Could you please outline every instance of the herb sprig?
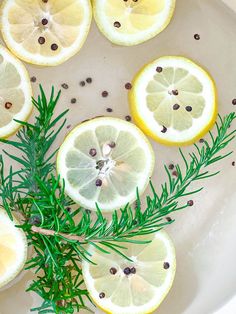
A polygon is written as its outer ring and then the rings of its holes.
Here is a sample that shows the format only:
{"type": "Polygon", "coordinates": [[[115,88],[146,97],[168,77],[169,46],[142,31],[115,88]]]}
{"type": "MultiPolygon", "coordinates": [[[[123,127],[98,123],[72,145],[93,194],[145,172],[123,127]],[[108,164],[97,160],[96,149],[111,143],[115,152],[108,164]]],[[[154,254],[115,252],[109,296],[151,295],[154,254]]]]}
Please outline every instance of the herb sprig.
{"type": "Polygon", "coordinates": [[[191,201],[183,203],[182,198],[199,192],[203,189],[189,190],[191,183],[211,177],[220,172],[212,173],[206,168],[230,155],[232,153],[221,154],[222,150],[235,138],[236,130],[229,132],[229,127],[236,118],[235,113],[231,113],[223,118],[219,117],[219,121],[216,125],[216,137],[210,131],[210,141],[205,140],[202,146],[195,144],[195,151],[187,156],[180,150],[185,166],[184,170],[177,164],[177,177],[172,177],[169,169],[165,165],[168,181],[161,186],[160,196],[156,191],[154,185],[150,182],[152,195],[146,197],[146,205],[142,204],[138,192],[135,210],[128,204],[124,208],[114,212],[111,221],[102,214],[102,210],[98,207],[94,217],[90,212],[80,208],[71,211],[71,206],[76,204],[64,194],[64,186],[60,184],[60,179],[55,173],[55,164],[54,157],[58,150],[50,151],[57,136],[65,125],[66,110],[54,119],[53,115],[60,93],[55,98],[53,89],[48,101],[41,86],[41,95],[33,103],[38,113],[33,124],[17,121],[23,125],[17,134],[17,141],[0,139],[4,143],[17,149],[20,154],[15,155],[11,153],[4,151],[9,157],[19,164],[20,169],[14,172],[12,168],[7,172],[2,154],[0,158],[0,191],[1,207],[5,209],[11,218],[14,212],[21,215],[21,223],[18,227],[23,229],[27,235],[29,245],[33,246],[35,254],[27,263],[26,269],[34,269],[35,278],[27,291],[34,291],[43,298],[42,306],[33,310],[41,314],[52,313],[74,313],[83,309],[87,309],[86,300],[90,300],[88,293],[84,285],[80,264],[83,259],[93,261],[86,248],[87,244],[93,245],[107,255],[112,250],[125,257],[125,242],[140,244],[148,242],[137,240],[136,236],[157,232],[174,221],[165,219],[172,213],[193,205],[191,201]]]}

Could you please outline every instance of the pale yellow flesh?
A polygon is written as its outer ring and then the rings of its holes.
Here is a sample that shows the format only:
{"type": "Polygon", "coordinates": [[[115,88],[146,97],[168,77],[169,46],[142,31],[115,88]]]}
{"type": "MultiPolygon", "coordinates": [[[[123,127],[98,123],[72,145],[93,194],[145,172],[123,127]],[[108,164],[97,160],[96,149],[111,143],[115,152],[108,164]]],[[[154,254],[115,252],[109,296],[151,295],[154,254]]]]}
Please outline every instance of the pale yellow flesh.
{"type": "Polygon", "coordinates": [[[102,210],[111,211],[127,204],[135,200],[137,187],[139,188],[139,192],[142,193],[147,185],[153,170],[154,158],[152,147],[143,134],[143,133],[130,123],[118,119],[108,118],[102,118],[102,120],[98,119],[89,122],[91,127],[89,129],[86,124],[82,124],[69,134],[62,146],[59,152],[57,162],[59,175],[66,180],[66,192],[77,202],[87,209],[96,209],[96,202],[102,210]],[[96,151],[96,155],[91,157],[90,153],[91,148],[96,151]],[[96,185],[97,180],[101,180],[103,185],[99,186],[96,185]],[[98,168],[99,162],[105,162],[102,167],[98,168]],[[116,146],[112,148],[109,146],[112,142],[116,146]],[[78,135],[75,135],[78,129],[78,135]]]}
{"type": "Polygon", "coordinates": [[[131,46],[139,44],[151,39],[167,27],[173,15],[175,6],[175,0],[141,0],[137,1],[129,0],[125,1],[111,0],[93,0],[93,8],[95,20],[101,32],[112,42],[119,45],[131,46]]]}
{"type": "Polygon", "coordinates": [[[179,146],[192,144],[201,138],[211,129],[215,122],[218,110],[216,86],[210,74],[200,66],[191,60],[180,56],[164,56],[144,66],[136,75],[132,83],[133,87],[129,94],[129,99],[131,111],[135,122],[146,134],[162,144],[179,146]]]}
{"type": "MultiPolygon", "coordinates": [[[[97,305],[102,308],[105,312],[114,314],[121,313],[130,313],[135,314],[152,312],[162,301],[171,287],[175,273],[175,254],[174,249],[170,240],[164,241],[162,237],[148,235],[150,236],[139,237],[139,239],[154,240],[149,244],[144,245],[124,244],[128,249],[122,252],[134,261],[130,262],[115,253],[108,254],[104,254],[100,251],[91,249],[92,257],[92,261],[97,264],[95,265],[83,261],[83,273],[87,287],[91,296],[97,305]],[[124,269],[128,267],[130,268],[134,267],[137,273],[128,275],[124,274],[124,269]],[[115,269],[116,273],[111,275],[111,269],[115,269]],[[102,293],[106,294],[104,298],[98,297],[102,293]],[[166,263],[169,263],[168,268],[165,267],[166,263]]],[[[162,233],[166,237],[165,233],[162,233]]]]}
{"type": "Polygon", "coordinates": [[[91,21],[91,3],[87,0],[51,0],[46,3],[41,0],[13,0],[10,5],[6,0],[3,4],[2,13],[3,11],[2,24],[5,26],[2,28],[3,36],[8,46],[17,56],[26,61],[37,64],[46,65],[55,65],[65,61],[79,50],[83,44],[87,36],[91,21]]]}
{"type": "Polygon", "coordinates": [[[20,124],[14,121],[14,119],[25,121],[29,116],[32,110],[32,93],[29,76],[23,64],[17,59],[5,48],[0,46],[0,138],[5,138],[11,135],[16,132],[20,128],[20,124]]]}
{"type": "Polygon", "coordinates": [[[164,9],[166,0],[142,0],[135,2],[130,0],[126,1],[108,0],[104,7],[105,13],[111,26],[113,26],[115,22],[120,22],[121,26],[116,28],[116,31],[125,34],[132,34],[137,33],[141,31],[146,30],[153,26],[156,22],[159,13],[164,9]]]}
{"type": "Polygon", "coordinates": [[[161,73],[154,74],[153,80],[148,83],[146,90],[148,95],[146,99],[148,108],[153,113],[154,117],[159,124],[164,126],[167,128],[172,127],[176,130],[181,131],[191,128],[194,119],[201,117],[205,106],[205,100],[202,94],[203,88],[202,84],[198,79],[183,68],[177,68],[165,67],[161,73]],[[176,104],[180,107],[178,109],[174,109],[176,104]],[[187,111],[189,105],[191,111],[187,111]],[[178,95],[175,95],[177,91],[178,95]]]}
{"type": "Polygon", "coordinates": [[[16,222],[14,219],[12,222],[5,212],[2,209],[0,212],[0,288],[4,287],[7,283],[14,279],[22,269],[26,260],[27,256],[27,247],[26,238],[23,232],[15,227],[16,222]]]}

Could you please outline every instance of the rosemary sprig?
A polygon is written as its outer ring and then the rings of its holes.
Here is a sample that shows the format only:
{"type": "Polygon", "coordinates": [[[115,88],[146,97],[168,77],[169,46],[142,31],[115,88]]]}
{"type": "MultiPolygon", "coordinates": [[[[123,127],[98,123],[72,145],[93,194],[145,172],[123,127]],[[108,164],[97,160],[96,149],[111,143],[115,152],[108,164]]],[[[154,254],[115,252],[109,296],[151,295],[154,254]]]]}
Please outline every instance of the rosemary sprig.
{"type": "Polygon", "coordinates": [[[44,299],[42,306],[34,310],[41,314],[46,313],[73,313],[86,307],[85,302],[89,297],[87,290],[83,287],[83,280],[79,263],[84,259],[92,261],[85,245],[90,244],[107,254],[112,250],[125,257],[125,242],[130,242],[142,244],[147,241],[138,241],[135,237],[139,235],[146,235],[160,230],[174,221],[166,220],[167,215],[192,205],[192,201],[181,205],[181,199],[201,191],[203,189],[189,190],[190,184],[198,180],[202,180],[217,174],[209,172],[206,168],[226,157],[232,152],[221,155],[222,150],[235,138],[236,130],[229,132],[229,127],[236,118],[235,112],[230,114],[223,118],[219,117],[219,121],[216,125],[216,137],[210,132],[210,141],[206,141],[201,145],[195,145],[195,151],[187,157],[180,151],[185,167],[184,171],[179,165],[176,166],[178,177],[172,178],[169,168],[165,166],[168,181],[162,185],[160,196],[156,191],[151,181],[152,195],[146,197],[146,210],[141,202],[137,190],[137,200],[135,210],[128,204],[124,208],[114,212],[111,221],[102,214],[102,210],[98,207],[94,217],[87,211],[81,208],[71,211],[70,207],[74,203],[64,194],[64,187],[60,185],[60,178],[54,173],[55,165],[53,158],[57,151],[49,152],[54,141],[65,124],[65,120],[61,122],[65,115],[66,111],[53,120],[53,113],[60,94],[54,98],[54,89],[48,102],[41,87],[41,94],[37,101],[32,100],[38,113],[34,124],[24,123],[17,135],[18,141],[0,140],[3,142],[18,149],[21,154],[16,156],[5,151],[6,154],[20,165],[20,169],[14,172],[12,167],[5,176],[3,156],[0,157],[0,191],[1,205],[12,218],[12,211],[20,213],[22,218],[20,227],[26,232],[29,244],[34,247],[35,255],[27,262],[27,269],[35,269],[36,278],[28,289],[39,294],[44,299]]]}

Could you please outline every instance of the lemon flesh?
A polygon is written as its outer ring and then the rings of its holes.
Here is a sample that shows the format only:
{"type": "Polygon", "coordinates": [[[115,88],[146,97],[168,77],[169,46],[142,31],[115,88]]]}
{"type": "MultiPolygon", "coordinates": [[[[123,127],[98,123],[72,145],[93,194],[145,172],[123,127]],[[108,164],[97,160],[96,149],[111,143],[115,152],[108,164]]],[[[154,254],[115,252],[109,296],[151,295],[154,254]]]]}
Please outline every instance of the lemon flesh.
{"type": "Polygon", "coordinates": [[[119,45],[125,45],[127,46],[136,45],[146,41],[152,38],[162,31],[169,23],[173,14],[175,6],[175,0],[141,0],[137,1],[129,0],[125,1],[111,0],[94,0],[93,3],[94,18],[101,32],[112,42],[119,45]]]}
{"type": "Polygon", "coordinates": [[[5,138],[16,132],[21,125],[13,120],[15,119],[25,121],[31,113],[32,109],[32,93],[29,76],[23,64],[8,52],[8,50],[0,46],[0,89],[1,93],[0,98],[0,138],[5,138]]]}
{"type": "Polygon", "coordinates": [[[133,116],[135,121],[144,132],[159,142],[169,145],[182,145],[191,144],[205,135],[214,124],[217,116],[217,98],[215,84],[209,74],[199,66],[192,61],[182,57],[175,57],[171,56],[158,59],[144,67],[136,76],[133,83],[133,88],[129,94],[129,100],[133,116]]]}
{"type": "Polygon", "coordinates": [[[16,277],[22,269],[26,261],[27,255],[27,244],[25,235],[21,229],[15,227],[16,221],[11,221],[5,212],[1,210],[0,213],[0,289],[16,277]]]}
{"type": "Polygon", "coordinates": [[[95,303],[107,313],[118,314],[144,314],[153,312],[161,303],[171,288],[174,279],[176,266],[175,251],[172,243],[166,233],[162,231],[152,235],[136,237],[137,240],[153,240],[148,244],[124,244],[128,248],[122,252],[134,262],[130,262],[114,253],[109,254],[105,254],[89,245],[89,252],[92,254],[91,259],[96,265],[83,260],[82,264],[83,276],[88,290],[95,303]]]}
{"type": "Polygon", "coordinates": [[[141,194],[146,187],[152,174],[154,165],[154,154],[151,146],[144,134],[136,127],[131,123],[115,118],[98,118],[81,124],[72,131],[66,138],[59,151],[57,159],[57,170],[63,180],[65,180],[65,191],[73,200],[82,206],[89,209],[96,210],[96,202],[102,211],[111,211],[123,206],[136,199],[136,187],[141,194]]]}
{"type": "Polygon", "coordinates": [[[57,65],[64,62],[77,53],[82,46],[87,36],[90,27],[92,15],[91,5],[89,0],[52,0],[48,1],[36,0],[13,0],[11,1],[5,0],[2,5],[2,33],[5,41],[10,50],[21,59],[27,62],[40,65],[51,66],[57,65]]]}

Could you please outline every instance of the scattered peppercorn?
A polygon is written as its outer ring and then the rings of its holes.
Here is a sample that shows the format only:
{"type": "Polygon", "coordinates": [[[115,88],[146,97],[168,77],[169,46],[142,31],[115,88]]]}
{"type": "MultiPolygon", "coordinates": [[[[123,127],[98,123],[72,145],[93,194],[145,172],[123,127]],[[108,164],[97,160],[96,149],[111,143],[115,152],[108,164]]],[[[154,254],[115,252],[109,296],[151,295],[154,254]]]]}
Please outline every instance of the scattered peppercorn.
{"type": "Polygon", "coordinates": [[[177,110],[181,107],[180,106],[179,104],[175,104],[174,106],[173,104],[173,110],[177,110]]]}
{"type": "Polygon", "coordinates": [[[172,94],[176,96],[179,94],[178,90],[172,90],[172,94]]]}
{"type": "Polygon", "coordinates": [[[189,200],[187,203],[188,206],[193,206],[194,204],[193,200],[189,200]]]}
{"type": "Polygon", "coordinates": [[[173,165],[175,164],[171,164],[168,166],[169,170],[173,170],[175,166],[173,165]]]}
{"type": "Polygon", "coordinates": [[[164,262],[163,267],[165,268],[163,269],[167,269],[166,270],[170,268],[170,264],[168,262],[164,262]]]}
{"type": "Polygon", "coordinates": [[[232,100],[232,104],[235,105],[236,105],[236,98],[232,100]]]}
{"type": "Polygon", "coordinates": [[[45,39],[45,38],[41,36],[41,37],[38,38],[38,42],[40,45],[44,44],[46,40],[45,39]]]}
{"type": "Polygon", "coordinates": [[[102,95],[102,97],[106,98],[108,96],[108,92],[107,91],[103,91],[101,95],[102,95]]]}
{"type": "Polygon", "coordinates": [[[37,79],[35,76],[32,76],[30,79],[31,82],[34,83],[38,80],[37,79]]]}
{"type": "Polygon", "coordinates": [[[132,274],[136,274],[136,268],[134,267],[133,266],[130,270],[130,271],[132,274]]]}
{"type": "Polygon", "coordinates": [[[106,111],[110,113],[114,111],[113,110],[112,108],[106,108],[106,111]]]}
{"type": "Polygon", "coordinates": [[[200,35],[198,34],[194,34],[194,39],[196,40],[200,40],[200,35]]]}
{"type": "Polygon", "coordinates": [[[200,143],[204,143],[205,141],[205,140],[201,138],[199,141],[200,143]]]}
{"type": "Polygon", "coordinates": [[[101,187],[102,185],[102,180],[101,179],[97,179],[96,181],[96,185],[97,187],[101,187]]]}
{"type": "Polygon", "coordinates": [[[12,103],[10,102],[6,102],[5,104],[5,108],[8,109],[10,109],[12,107],[12,103]]]}
{"type": "Polygon", "coordinates": [[[167,222],[171,222],[172,221],[171,217],[166,217],[167,222]]]}
{"type": "Polygon", "coordinates": [[[130,117],[132,116],[128,115],[126,117],[125,115],[125,120],[129,122],[133,119],[130,117]]]}
{"type": "Polygon", "coordinates": [[[44,25],[44,26],[48,24],[48,20],[45,18],[43,18],[42,21],[42,25],[44,25]]]}
{"type": "Polygon", "coordinates": [[[109,145],[111,148],[115,148],[116,147],[116,143],[115,142],[111,142],[110,144],[109,142],[109,145]]]}
{"type": "Polygon", "coordinates": [[[117,269],[113,267],[111,269],[110,267],[110,272],[113,276],[114,275],[117,273],[117,269]]]}
{"type": "Polygon", "coordinates": [[[51,45],[51,50],[56,51],[58,49],[58,45],[54,43],[54,44],[51,45]]]}
{"type": "Polygon", "coordinates": [[[173,176],[178,177],[178,172],[177,171],[173,171],[172,174],[173,176]]]}
{"type": "Polygon", "coordinates": [[[187,106],[185,107],[186,111],[191,112],[192,111],[192,107],[191,106],[187,106]]]}
{"type": "Polygon", "coordinates": [[[95,148],[91,148],[89,152],[90,156],[94,157],[95,155],[96,157],[97,152],[95,148]]]}
{"type": "Polygon", "coordinates": [[[121,23],[119,21],[115,21],[113,25],[115,26],[113,27],[120,28],[121,27],[121,23]]]}
{"type": "Polygon", "coordinates": [[[70,129],[71,127],[71,125],[67,125],[67,129],[70,129]]]}
{"type": "Polygon", "coordinates": [[[61,87],[65,89],[68,89],[69,88],[68,84],[64,83],[60,85],[62,86],[61,87]]]}
{"type": "Polygon", "coordinates": [[[41,217],[38,215],[34,215],[30,217],[29,222],[30,225],[37,225],[41,224],[41,217]]]}
{"type": "Polygon", "coordinates": [[[157,72],[160,73],[163,71],[163,68],[158,66],[156,69],[157,72]]]}
{"type": "Polygon", "coordinates": [[[125,84],[125,88],[128,90],[131,90],[132,88],[132,84],[128,82],[128,83],[125,84]]]}
{"type": "Polygon", "coordinates": [[[71,100],[71,104],[75,104],[77,100],[75,99],[77,98],[72,98],[71,100]]]}
{"type": "Polygon", "coordinates": [[[103,292],[102,291],[99,295],[100,300],[101,299],[105,298],[105,293],[103,292]]]}
{"type": "Polygon", "coordinates": [[[235,166],[236,164],[234,160],[232,163],[232,166],[235,166]]]}
{"type": "Polygon", "coordinates": [[[164,125],[163,128],[161,131],[162,133],[166,133],[167,131],[167,129],[164,125]]]}
{"type": "Polygon", "coordinates": [[[80,86],[84,87],[86,85],[85,81],[81,81],[80,84],[80,86]]]}
{"type": "Polygon", "coordinates": [[[128,267],[126,267],[123,271],[125,275],[129,275],[131,273],[131,269],[128,267]]]}
{"type": "Polygon", "coordinates": [[[92,78],[90,77],[89,76],[86,80],[87,83],[90,84],[92,83],[92,78]]]}

